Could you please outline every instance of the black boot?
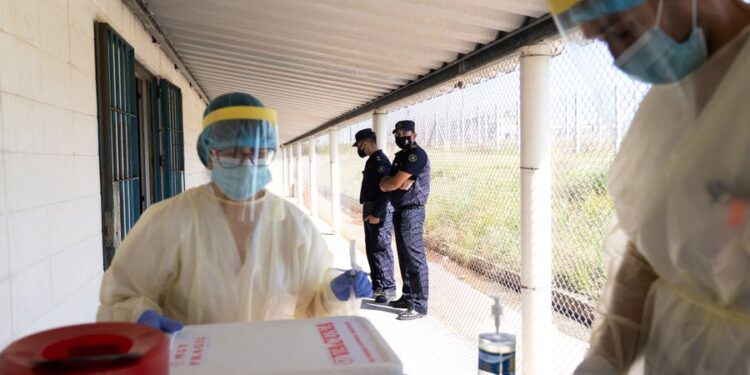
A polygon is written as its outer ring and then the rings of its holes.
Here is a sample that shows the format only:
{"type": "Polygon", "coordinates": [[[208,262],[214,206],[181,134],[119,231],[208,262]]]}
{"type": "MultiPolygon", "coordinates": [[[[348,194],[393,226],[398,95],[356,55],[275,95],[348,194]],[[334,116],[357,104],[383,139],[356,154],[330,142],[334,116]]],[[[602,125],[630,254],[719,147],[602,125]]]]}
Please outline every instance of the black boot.
{"type": "Polygon", "coordinates": [[[399,320],[413,320],[421,318],[425,316],[426,314],[421,313],[413,309],[409,309],[399,314],[396,319],[399,320]]]}
{"type": "Polygon", "coordinates": [[[396,299],[396,291],[394,290],[386,290],[381,293],[375,297],[375,301],[376,303],[380,303],[382,304],[390,302],[396,299]]]}
{"type": "Polygon", "coordinates": [[[390,307],[397,308],[407,309],[411,306],[410,305],[409,301],[402,295],[400,298],[394,301],[389,302],[388,304],[390,307]]]}

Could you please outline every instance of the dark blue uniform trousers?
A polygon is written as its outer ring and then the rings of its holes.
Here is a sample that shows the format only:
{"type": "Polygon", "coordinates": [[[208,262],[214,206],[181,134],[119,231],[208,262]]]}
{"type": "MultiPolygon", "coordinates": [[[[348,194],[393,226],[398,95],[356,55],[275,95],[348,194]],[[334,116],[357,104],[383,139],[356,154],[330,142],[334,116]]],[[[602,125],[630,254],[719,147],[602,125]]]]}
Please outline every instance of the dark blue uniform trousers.
{"type": "Polygon", "coordinates": [[[398,256],[401,275],[404,282],[403,287],[403,294],[414,310],[426,315],[429,290],[428,271],[423,235],[425,216],[425,206],[417,206],[412,208],[401,210],[396,210],[393,215],[398,256]]]}
{"type": "Polygon", "coordinates": [[[396,286],[394,276],[394,263],[391,245],[391,234],[393,230],[393,209],[389,204],[384,220],[381,220],[379,224],[364,223],[366,253],[371,272],[371,277],[374,290],[395,290],[396,286]]]}

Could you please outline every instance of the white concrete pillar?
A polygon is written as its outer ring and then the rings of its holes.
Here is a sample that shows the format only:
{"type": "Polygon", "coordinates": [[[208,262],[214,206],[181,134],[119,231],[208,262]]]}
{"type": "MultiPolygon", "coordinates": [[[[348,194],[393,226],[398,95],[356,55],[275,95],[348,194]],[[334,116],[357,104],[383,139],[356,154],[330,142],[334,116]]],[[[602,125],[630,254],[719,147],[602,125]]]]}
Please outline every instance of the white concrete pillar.
{"type": "Polygon", "coordinates": [[[292,160],[290,151],[292,146],[288,143],[284,148],[284,158],[285,162],[284,166],[287,178],[286,179],[286,183],[284,187],[284,196],[287,197],[292,195],[290,189],[293,183],[293,177],[290,166],[292,165],[292,160]]]}
{"type": "Polygon", "coordinates": [[[386,121],[386,117],[387,113],[383,111],[379,110],[375,110],[373,113],[372,119],[374,131],[376,134],[377,140],[377,144],[378,148],[382,150],[388,156],[387,144],[387,140],[390,135],[389,127],[386,121]]]}
{"type": "Polygon", "coordinates": [[[575,126],[576,138],[576,154],[581,153],[581,143],[584,143],[581,139],[581,127],[578,123],[579,118],[578,117],[578,94],[574,94],[577,95],[573,97],[573,125],[575,126]]]}
{"type": "Polygon", "coordinates": [[[275,158],[277,166],[280,162],[281,182],[280,187],[282,196],[286,196],[286,192],[287,180],[288,179],[286,165],[287,160],[286,151],[283,146],[279,148],[275,158]]]}
{"type": "Polygon", "coordinates": [[[614,102],[613,109],[614,113],[612,123],[613,121],[614,135],[614,152],[619,153],[620,146],[623,139],[623,135],[619,125],[619,103],[620,101],[618,95],[618,87],[616,84],[614,87],[614,102]]]}
{"type": "Polygon", "coordinates": [[[331,208],[332,228],[335,235],[341,233],[341,220],[340,183],[339,155],[338,132],[334,127],[329,130],[329,149],[330,171],[331,201],[331,208]]]}
{"type": "Polygon", "coordinates": [[[502,137],[501,118],[498,104],[494,106],[495,124],[495,149],[500,151],[502,146],[502,142],[501,137],[502,137]]]}
{"type": "Polygon", "coordinates": [[[285,169],[287,178],[286,180],[286,184],[284,188],[284,196],[292,196],[293,194],[291,190],[291,186],[293,185],[293,160],[292,145],[288,145],[284,148],[285,158],[285,169]]]}
{"type": "Polygon", "coordinates": [[[549,366],[548,346],[553,337],[552,323],[551,264],[551,195],[550,147],[551,101],[549,68],[552,50],[546,43],[522,47],[520,65],[521,102],[521,185],[522,273],[521,277],[522,299],[522,324],[521,339],[523,343],[521,360],[524,374],[548,374],[552,372],[549,366]]]}
{"type": "Polygon", "coordinates": [[[312,138],[308,140],[309,166],[309,181],[310,203],[310,213],[313,217],[317,215],[317,203],[318,199],[317,188],[317,178],[318,180],[317,167],[316,142],[316,138],[312,138]]]}
{"type": "Polygon", "coordinates": [[[296,156],[295,161],[295,188],[294,195],[299,205],[303,205],[302,186],[302,143],[301,141],[294,144],[296,156]]]}

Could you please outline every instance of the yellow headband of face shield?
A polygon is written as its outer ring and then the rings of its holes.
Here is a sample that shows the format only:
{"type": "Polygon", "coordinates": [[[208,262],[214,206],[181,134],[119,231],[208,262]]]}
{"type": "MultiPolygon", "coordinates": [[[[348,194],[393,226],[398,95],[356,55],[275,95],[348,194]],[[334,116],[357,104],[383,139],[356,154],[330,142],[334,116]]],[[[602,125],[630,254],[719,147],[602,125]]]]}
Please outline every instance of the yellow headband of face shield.
{"type": "Polygon", "coordinates": [[[232,120],[264,120],[270,122],[274,127],[277,123],[277,114],[275,110],[268,108],[252,106],[233,106],[229,107],[224,107],[211,112],[203,118],[203,126],[204,128],[221,121],[232,120]]]}
{"type": "Polygon", "coordinates": [[[575,5],[583,1],[584,0],[548,0],[549,7],[550,11],[553,15],[558,15],[568,10],[575,5]]]}

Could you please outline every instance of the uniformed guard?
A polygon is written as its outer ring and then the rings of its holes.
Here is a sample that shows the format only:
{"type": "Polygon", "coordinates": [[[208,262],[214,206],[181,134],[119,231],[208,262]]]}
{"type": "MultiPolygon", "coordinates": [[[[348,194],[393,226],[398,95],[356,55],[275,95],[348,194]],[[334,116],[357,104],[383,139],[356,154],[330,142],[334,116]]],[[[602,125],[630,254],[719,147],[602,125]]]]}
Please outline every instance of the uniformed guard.
{"type": "Polygon", "coordinates": [[[402,297],[398,300],[390,302],[389,306],[408,309],[397,316],[398,320],[411,320],[423,317],[427,313],[428,291],[428,266],[425,254],[423,231],[425,216],[425,208],[430,188],[430,164],[427,154],[416,142],[415,122],[408,120],[403,120],[396,123],[394,132],[396,144],[403,150],[396,153],[389,175],[380,182],[380,190],[390,192],[390,198],[395,210],[393,216],[399,264],[404,282],[402,297]]]}
{"type": "Polygon", "coordinates": [[[393,208],[389,201],[388,193],[379,190],[379,183],[382,178],[388,175],[391,165],[389,159],[377,146],[375,132],[368,128],[356,133],[353,147],[357,147],[358,155],[363,158],[369,156],[364,168],[360,196],[360,202],[363,206],[363,216],[367,259],[370,266],[373,289],[373,294],[377,303],[386,303],[396,298],[396,286],[394,278],[394,264],[391,243],[391,234],[393,230],[393,208]]]}

